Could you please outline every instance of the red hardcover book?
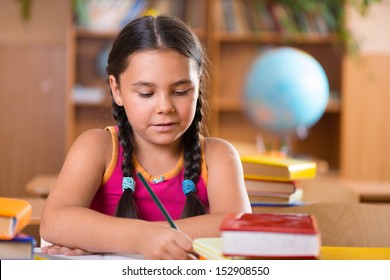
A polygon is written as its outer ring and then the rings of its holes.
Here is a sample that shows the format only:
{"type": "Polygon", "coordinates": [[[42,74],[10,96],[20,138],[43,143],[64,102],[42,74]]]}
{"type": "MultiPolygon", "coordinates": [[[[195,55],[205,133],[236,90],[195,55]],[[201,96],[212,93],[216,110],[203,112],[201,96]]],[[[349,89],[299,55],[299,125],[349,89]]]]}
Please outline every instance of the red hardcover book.
{"type": "Polygon", "coordinates": [[[305,258],[316,257],[319,255],[321,244],[320,234],[315,217],[309,214],[293,213],[247,213],[244,214],[228,216],[223,222],[221,226],[223,245],[223,253],[228,256],[272,257],[280,257],[293,258],[298,257],[305,258]]]}

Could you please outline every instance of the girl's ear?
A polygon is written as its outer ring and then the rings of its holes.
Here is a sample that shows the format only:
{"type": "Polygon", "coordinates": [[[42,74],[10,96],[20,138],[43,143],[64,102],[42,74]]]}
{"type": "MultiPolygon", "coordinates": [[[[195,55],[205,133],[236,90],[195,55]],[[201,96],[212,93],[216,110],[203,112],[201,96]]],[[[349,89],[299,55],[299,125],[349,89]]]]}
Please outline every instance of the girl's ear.
{"type": "Polygon", "coordinates": [[[116,104],[119,106],[123,106],[123,102],[122,97],[120,93],[119,85],[116,80],[116,79],[113,75],[109,75],[109,82],[112,94],[116,104]]]}

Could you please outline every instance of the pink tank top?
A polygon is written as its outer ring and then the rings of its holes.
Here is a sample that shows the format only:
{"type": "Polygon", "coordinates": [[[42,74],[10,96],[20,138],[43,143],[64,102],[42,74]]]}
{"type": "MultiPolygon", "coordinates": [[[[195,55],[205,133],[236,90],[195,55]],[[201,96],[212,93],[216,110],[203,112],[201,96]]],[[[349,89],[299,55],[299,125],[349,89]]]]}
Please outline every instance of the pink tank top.
{"type": "MultiPolygon", "coordinates": [[[[108,215],[114,215],[117,204],[122,194],[122,183],[123,175],[121,167],[123,159],[121,146],[120,146],[116,127],[107,127],[111,134],[113,142],[113,151],[111,161],[103,176],[102,183],[100,187],[92,201],[90,208],[108,215]]],[[[179,219],[183,210],[186,198],[182,190],[182,183],[184,179],[184,160],[182,155],[175,168],[167,173],[155,178],[148,174],[136,160],[135,165],[136,173],[140,171],[173,219],[179,219]],[[153,183],[153,179],[160,180],[161,182],[153,183]]],[[[138,177],[134,175],[133,177],[136,183],[134,197],[140,213],[139,218],[148,221],[160,221],[165,220],[159,209],[138,177]]],[[[204,154],[202,151],[202,173],[200,179],[196,184],[196,191],[198,196],[208,210],[209,208],[206,185],[207,179],[207,170],[204,158],[204,154]]]]}

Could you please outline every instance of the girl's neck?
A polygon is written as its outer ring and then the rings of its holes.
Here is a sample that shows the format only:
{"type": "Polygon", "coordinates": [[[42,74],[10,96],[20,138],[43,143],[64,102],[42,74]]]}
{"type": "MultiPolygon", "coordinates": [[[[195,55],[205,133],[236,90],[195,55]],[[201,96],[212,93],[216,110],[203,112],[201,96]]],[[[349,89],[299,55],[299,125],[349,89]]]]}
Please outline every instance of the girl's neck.
{"type": "Polygon", "coordinates": [[[134,151],[134,155],[139,163],[144,169],[148,173],[153,176],[157,176],[168,172],[174,168],[177,164],[182,154],[182,146],[178,140],[177,142],[167,145],[154,145],[152,144],[148,145],[136,146],[134,151]]]}

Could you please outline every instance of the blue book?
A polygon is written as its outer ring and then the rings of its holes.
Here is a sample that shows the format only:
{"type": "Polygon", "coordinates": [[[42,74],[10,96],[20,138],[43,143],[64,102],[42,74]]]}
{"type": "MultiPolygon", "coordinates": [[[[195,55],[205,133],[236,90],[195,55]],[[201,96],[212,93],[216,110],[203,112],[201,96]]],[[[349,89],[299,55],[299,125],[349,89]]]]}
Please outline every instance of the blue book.
{"type": "Polygon", "coordinates": [[[7,259],[13,259],[15,260],[20,259],[33,259],[34,255],[34,248],[36,245],[36,241],[33,237],[23,233],[18,233],[13,239],[7,240],[0,240],[0,259],[4,260],[7,259]]]}
{"type": "Polygon", "coordinates": [[[251,206],[254,207],[285,207],[302,206],[306,204],[302,202],[300,202],[285,203],[271,202],[251,202],[251,206]]]}

